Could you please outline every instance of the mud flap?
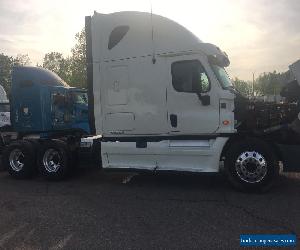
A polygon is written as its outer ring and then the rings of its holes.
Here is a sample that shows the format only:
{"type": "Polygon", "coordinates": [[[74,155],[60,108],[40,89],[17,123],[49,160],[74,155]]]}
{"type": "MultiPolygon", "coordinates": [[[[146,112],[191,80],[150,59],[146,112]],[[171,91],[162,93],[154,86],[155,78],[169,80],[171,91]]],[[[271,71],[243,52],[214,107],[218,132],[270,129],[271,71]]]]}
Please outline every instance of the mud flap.
{"type": "Polygon", "coordinates": [[[283,163],[283,172],[300,172],[300,146],[298,145],[288,145],[278,144],[278,148],[279,148],[283,163]]]}

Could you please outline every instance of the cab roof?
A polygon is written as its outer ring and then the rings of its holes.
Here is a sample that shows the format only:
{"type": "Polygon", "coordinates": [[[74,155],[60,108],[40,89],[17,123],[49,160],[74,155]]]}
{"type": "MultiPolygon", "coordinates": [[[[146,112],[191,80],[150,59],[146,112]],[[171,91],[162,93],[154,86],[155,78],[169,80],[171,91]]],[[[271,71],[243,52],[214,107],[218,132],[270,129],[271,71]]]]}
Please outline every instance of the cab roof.
{"type": "Polygon", "coordinates": [[[91,19],[93,61],[96,62],[120,59],[129,59],[144,56],[174,54],[179,52],[183,53],[200,52],[204,53],[208,55],[221,54],[227,57],[219,48],[211,44],[203,43],[200,39],[187,29],[174,21],[159,15],[143,12],[126,11],[124,12],[118,12],[110,14],[103,14],[95,12],[91,19]]]}

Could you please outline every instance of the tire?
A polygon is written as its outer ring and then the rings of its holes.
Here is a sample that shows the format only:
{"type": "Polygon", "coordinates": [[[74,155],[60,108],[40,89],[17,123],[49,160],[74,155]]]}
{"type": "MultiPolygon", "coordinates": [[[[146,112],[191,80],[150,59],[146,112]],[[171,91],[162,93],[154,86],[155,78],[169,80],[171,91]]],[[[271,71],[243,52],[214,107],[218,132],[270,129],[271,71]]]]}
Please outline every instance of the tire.
{"type": "Polygon", "coordinates": [[[49,180],[57,181],[65,179],[70,173],[72,161],[72,156],[70,151],[66,143],[62,141],[58,140],[51,140],[44,142],[41,150],[40,150],[38,163],[40,172],[43,177],[49,180]]]}
{"type": "Polygon", "coordinates": [[[2,136],[0,134],[0,155],[2,153],[5,148],[5,144],[2,136]]]}
{"type": "Polygon", "coordinates": [[[21,140],[13,142],[4,149],[2,157],[2,163],[7,170],[8,170],[9,174],[15,178],[20,179],[24,179],[32,177],[36,172],[36,154],[33,145],[29,142],[25,140],[21,140]]]}
{"type": "Polygon", "coordinates": [[[277,158],[273,152],[268,144],[263,141],[253,138],[249,138],[244,141],[240,141],[236,142],[230,147],[225,156],[225,160],[224,164],[226,177],[232,185],[239,190],[247,192],[264,192],[270,189],[276,180],[279,175],[279,162],[277,158]]]}

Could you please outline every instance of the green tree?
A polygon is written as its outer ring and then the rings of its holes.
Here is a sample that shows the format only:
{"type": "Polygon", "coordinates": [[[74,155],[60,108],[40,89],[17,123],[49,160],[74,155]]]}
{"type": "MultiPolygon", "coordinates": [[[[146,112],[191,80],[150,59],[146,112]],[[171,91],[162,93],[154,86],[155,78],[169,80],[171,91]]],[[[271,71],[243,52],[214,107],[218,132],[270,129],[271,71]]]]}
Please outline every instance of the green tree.
{"type": "Polygon", "coordinates": [[[284,82],[284,80],[283,80],[285,77],[284,73],[278,73],[275,71],[271,72],[265,72],[259,75],[259,76],[255,81],[255,91],[257,94],[264,95],[274,95],[279,94],[284,82]]]}
{"type": "Polygon", "coordinates": [[[83,28],[80,32],[75,35],[76,43],[74,47],[72,48],[71,52],[72,54],[70,58],[71,63],[70,64],[71,77],[70,80],[73,86],[84,88],[88,87],[87,86],[87,81],[86,74],[87,76],[86,57],[86,46],[85,31],[83,28]]]}
{"type": "Polygon", "coordinates": [[[11,73],[13,65],[13,58],[2,53],[0,55],[0,83],[4,88],[7,92],[9,92],[11,85],[11,73]]]}
{"type": "Polygon", "coordinates": [[[9,56],[6,55],[2,53],[0,55],[0,84],[3,86],[7,93],[11,92],[10,91],[11,85],[11,75],[13,67],[14,66],[26,66],[31,64],[30,59],[28,55],[26,54],[18,54],[16,58],[9,56]]]}
{"type": "Polygon", "coordinates": [[[63,54],[58,52],[51,52],[46,54],[45,55],[43,61],[43,68],[45,68],[55,73],[68,83],[69,83],[70,77],[70,60],[67,56],[67,58],[64,58],[63,54]]]}
{"type": "Polygon", "coordinates": [[[232,80],[232,82],[235,88],[245,96],[247,96],[251,95],[252,91],[252,88],[250,83],[246,81],[240,79],[236,77],[232,80]]]}
{"type": "Polygon", "coordinates": [[[13,59],[13,62],[14,66],[27,66],[31,64],[31,61],[28,55],[29,54],[18,54],[16,58],[13,59]]]}
{"type": "Polygon", "coordinates": [[[64,57],[62,53],[56,52],[52,52],[45,54],[43,61],[43,67],[52,71],[59,75],[62,79],[68,83],[69,85],[82,88],[86,88],[87,84],[86,75],[86,48],[85,33],[84,29],[75,35],[76,42],[74,47],[71,50],[71,56],[64,57]]]}

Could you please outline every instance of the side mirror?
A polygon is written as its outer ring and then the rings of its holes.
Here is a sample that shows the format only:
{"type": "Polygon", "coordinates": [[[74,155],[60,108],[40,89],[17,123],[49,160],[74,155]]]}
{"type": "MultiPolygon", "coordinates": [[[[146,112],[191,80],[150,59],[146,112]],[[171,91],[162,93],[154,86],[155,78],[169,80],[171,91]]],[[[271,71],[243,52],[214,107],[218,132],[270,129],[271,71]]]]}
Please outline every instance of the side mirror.
{"type": "Polygon", "coordinates": [[[208,95],[201,95],[201,93],[197,93],[199,99],[202,103],[203,106],[207,106],[210,105],[210,96],[208,95]]]}

